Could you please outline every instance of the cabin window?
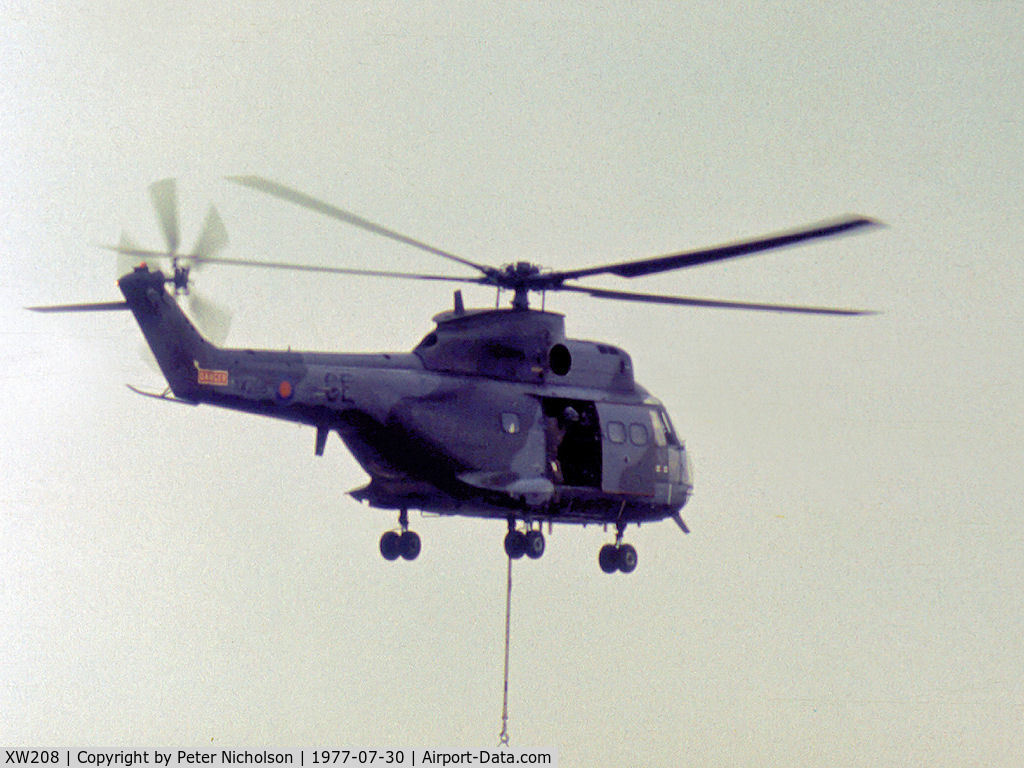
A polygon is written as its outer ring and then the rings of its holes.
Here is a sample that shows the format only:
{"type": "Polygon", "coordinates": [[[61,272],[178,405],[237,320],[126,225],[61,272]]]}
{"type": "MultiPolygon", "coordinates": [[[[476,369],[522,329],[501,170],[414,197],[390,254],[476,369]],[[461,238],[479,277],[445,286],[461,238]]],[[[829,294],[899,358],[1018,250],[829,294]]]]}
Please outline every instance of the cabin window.
{"type": "Polygon", "coordinates": [[[518,434],[520,430],[520,422],[518,414],[509,412],[506,412],[501,414],[501,422],[503,431],[510,435],[518,434]]]}
{"type": "Polygon", "coordinates": [[[630,442],[636,446],[643,446],[647,444],[649,439],[647,427],[640,423],[631,423],[629,432],[630,442]]]}
{"type": "Polygon", "coordinates": [[[623,444],[626,440],[626,429],[623,423],[616,421],[610,421],[607,426],[607,435],[610,442],[617,444],[623,444]]]}

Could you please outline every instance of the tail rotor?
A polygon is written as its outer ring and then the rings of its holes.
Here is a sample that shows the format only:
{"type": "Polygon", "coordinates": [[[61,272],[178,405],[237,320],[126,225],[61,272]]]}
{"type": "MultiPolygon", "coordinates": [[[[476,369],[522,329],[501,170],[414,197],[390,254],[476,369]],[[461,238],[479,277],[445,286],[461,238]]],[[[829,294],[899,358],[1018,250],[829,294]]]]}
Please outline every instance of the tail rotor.
{"type": "Polygon", "coordinates": [[[189,311],[200,328],[204,336],[217,346],[221,346],[226,340],[231,326],[231,313],[223,306],[193,290],[188,293],[188,303],[189,311]]]}
{"type": "Polygon", "coordinates": [[[131,270],[139,259],[166,259],[170,261],[171,273],[165,276],[165,281],[173,286],[175,295],[188,297],[189,310],[204,336],[218,346],[227,339],[232,316],[226,308],[195,291],[190,275],[223,250],[229,243],[226,229],[215,207],[211,205],[191,253],[179,253],[180,240],[179,207],[176,181],[172,177],[153,183],[148,190],[167,251],[140,250],[126,234],[122,233],[118,246],[109,248],[118,254],[118,274],[122,275],[131,270]]]}

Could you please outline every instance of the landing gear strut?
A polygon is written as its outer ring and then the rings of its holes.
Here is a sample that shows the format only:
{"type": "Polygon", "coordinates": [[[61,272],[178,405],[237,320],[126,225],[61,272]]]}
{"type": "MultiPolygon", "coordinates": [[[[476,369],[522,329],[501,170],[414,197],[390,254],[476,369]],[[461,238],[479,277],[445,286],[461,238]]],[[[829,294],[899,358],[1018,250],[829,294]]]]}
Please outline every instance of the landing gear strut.
{"type": "Polygon", "coordinates": [[[408,530],[408,515],[406,509],[401,509],[399,517],[401,533],[393,530],[385,532],[380,539],[380,550],[383,557],[391,562],[399,557],[410,561],[416,559],[421,550],[421,544],[420,537],[415,532],[408,530]]]}
{"type": "Polygon", "coordinates": [[[599,553],[599,564],[603,572],[612,573],[619,571],[630,574],[637,566],[638,558],[635,548],[631,545],[622,543],[623,534],[626,524],[619,521],[616,525],[617,530],[615,543],[603,545],[599,553]]]}
{"type": "Polygon", "coordinates": [[[507,555],[513,559],[520,559],[524,554],[533,559],[538,559],[543,555],[545,548],[545,540],[541,530],[532,528],[526,531],[520,531],[515,528],[515,520],[511,517],[508,522],[508,532],[504,540],[504,547],[507,555]]]}

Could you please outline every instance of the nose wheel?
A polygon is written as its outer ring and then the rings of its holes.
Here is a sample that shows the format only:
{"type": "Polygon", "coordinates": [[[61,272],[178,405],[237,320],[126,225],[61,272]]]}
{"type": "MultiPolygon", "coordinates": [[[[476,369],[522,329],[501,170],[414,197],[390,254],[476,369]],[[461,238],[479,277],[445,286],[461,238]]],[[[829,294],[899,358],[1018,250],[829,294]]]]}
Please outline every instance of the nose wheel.
{"type": "Polygon", "coordinates": [[[612,573],[619,571],[630,574],[636,567],[638,560],[638,556],[634,546],[627,544],[618,545],[612,544],[607,544],[600,549],[598,561],[602,571],[606,573],[612,573]]]}
{"type": "Polygon", "coordinates": [[[385,532],[380,539],[380,551],[385,560],[394,561],[400,557],[409,561],[416,559],[421,550],[421,541],[418,534],[408,529],[408,512],[404,509],[400,511],[399,521],[401,529],[400,533],[393,530],[385,532]]]}
{"type": "Polygon", "coordinates": [[[609,574],[618,571],[625,573],[630,573],[635,570],[638,562],[638,554],[632,545],[622,543],[624,524],[617,524],[616,543],[604,545],[599,552],[599,564],[602,571],[609,574]]]}

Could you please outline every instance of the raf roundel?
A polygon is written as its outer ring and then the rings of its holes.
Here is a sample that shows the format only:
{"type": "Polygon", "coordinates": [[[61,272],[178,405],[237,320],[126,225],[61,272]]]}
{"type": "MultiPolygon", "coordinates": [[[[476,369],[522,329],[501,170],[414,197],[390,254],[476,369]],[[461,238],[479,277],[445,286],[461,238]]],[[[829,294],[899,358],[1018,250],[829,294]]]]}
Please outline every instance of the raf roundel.
{"type": "Polygon", "coordinates": [[[280,399],[285,400],[290,400],[293,394],[293,386],[289,380],[282,380],[277,389],[277,393],[280,399]]]}

